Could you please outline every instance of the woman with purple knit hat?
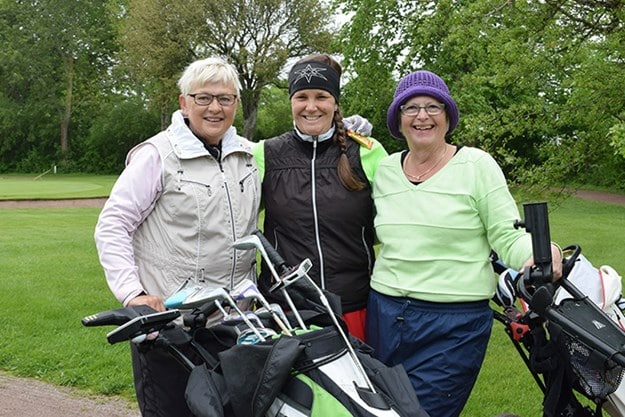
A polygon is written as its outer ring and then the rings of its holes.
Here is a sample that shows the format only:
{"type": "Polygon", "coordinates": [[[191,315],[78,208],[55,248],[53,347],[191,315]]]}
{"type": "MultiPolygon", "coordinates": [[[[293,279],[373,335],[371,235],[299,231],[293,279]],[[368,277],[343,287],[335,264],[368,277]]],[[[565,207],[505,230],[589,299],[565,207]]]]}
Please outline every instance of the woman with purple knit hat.
{"type": "MultiPolygon", "coordinates": [[[[489,154],[476,148],[452,144],[446,141],[459,123],[458,107],[441,77],[429,71],[416,71],[405,76],[399,83],[387,115],[388,129],[395,138],[406,141],[408,150],[392,154],[381,161],[374,180],[373,195],[376,210],[375,231],[381,245],[372,276],[366,323],[367,341],[375,350],[376,357],[388,365],[402,364],[408,373],[421,404],[433,417],[459,416],[474,385],[486,351],[493,320],[489,302],[494,293],[496,281],[489,258],[492,248],[508,266],[518,269],[532,264],[531,234],[513,228],[513,222],[521,217],[501,169],[489,154]]],[[[552,247],[555,277],[561,275],[561,252],[555,243],[552,247]]]]}

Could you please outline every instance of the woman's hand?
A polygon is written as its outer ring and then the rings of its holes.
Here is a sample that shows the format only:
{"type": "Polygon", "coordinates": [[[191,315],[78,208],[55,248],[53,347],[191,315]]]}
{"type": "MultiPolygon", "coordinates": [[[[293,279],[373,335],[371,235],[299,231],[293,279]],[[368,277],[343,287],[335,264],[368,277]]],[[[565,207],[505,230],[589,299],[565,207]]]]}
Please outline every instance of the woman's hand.
{"type": "MultiPolygon", "coordinates": [[[[552,271],[553,281],[559,280],[562,276],[563,255],[560,247],[556,243],[551,243],[552,267],[552,271]]],[[[534,258],[532,257],[525,262],[520,272],[523,273],[526,267],[531,267],[534,263],[534,258]]]]}
{"type": "Polygon", "coordinates": [[[163,298],[159,296],[149,295],[140,295],[132,299],[131,299],[127,306],[131,307],[141,305],[147,305],[152,308],[158,312],[166,311],[163,298]]]}
{"type": "Polygon", "coordinates": [[[359,115],[354,115],[343,119],[343,123],[346,130],[350,130],[354,131],[363,136],[371,136],[373,126],[367,119],[359,115]]]}

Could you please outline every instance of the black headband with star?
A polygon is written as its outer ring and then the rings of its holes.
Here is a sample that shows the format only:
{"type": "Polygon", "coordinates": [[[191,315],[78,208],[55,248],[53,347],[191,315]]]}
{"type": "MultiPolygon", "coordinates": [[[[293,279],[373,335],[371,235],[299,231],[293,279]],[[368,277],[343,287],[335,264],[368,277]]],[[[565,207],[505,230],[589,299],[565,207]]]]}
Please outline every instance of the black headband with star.
{"type": "Polygon", "coordinates": [[[290,98],[297,91],[305,89],[319,89],[327,91],[334,97],[337,103],[339,102],[340,88],[340,78],[338,72],[330,66],[320,62],[310,61],[308,62],[300,63],[293,66],[288,76],[289,88],[289,94],[290,98]]]}

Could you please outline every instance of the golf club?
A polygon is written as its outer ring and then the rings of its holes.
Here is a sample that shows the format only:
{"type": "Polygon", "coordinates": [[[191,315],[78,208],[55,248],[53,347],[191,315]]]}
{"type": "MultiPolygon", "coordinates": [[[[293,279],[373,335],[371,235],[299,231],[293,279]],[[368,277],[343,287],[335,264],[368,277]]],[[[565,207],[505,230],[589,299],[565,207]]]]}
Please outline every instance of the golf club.
{"type": "Polygon", "coordinates": [[[243,311],[241,310],[236,302],[224,288],[220,288],[224,300],[227,301],[231,308],[232,308],[238,313],[240,317],[245,323],[256,335],[262,342],[266,341],[266,339],[261,333],[253,324],[243,311]]]}
{"type": "Polygon", "coordinates": [[[147,335],[163,328],[173,320],[180,316],[180,310],[167,310],[162,312],[156,312],[136,317],[127,322],[108,333],[106,337],[110,344],[114,344],[123,341],[132,339],[142,335],[147,335]]]}
{"type": "Polygon", "coordinates": [[[307,258],[296,267],[289,270],[286,274],[281,277],[281,281],[278,282],[271,287],[269,291],[272,292],[281,287],[287,287],[303,277],[309,271],[312,266],[312,261],[307,258]]]}
{"type": "Polygon", "coordinates": [[[240,309],[236,303],[224,288],[199,287],[186,287],[170,296],[164,303],[169,308],[187,309],[194,308],[207,303],[214,303],[218,308],[224,317],[228,316],[228,312],[226,312],[221,303],[225,301],[237,312],[248,327],[254,331],[259,339],[263,341],[266,340],[253,324],[240,309]]]}
{"type": "Polygon", "coordinates": [[[276,303],[271,303],[266,307],[262,307],[258,308],[255,312],[259,317],[265,314],[271,314],[273,317],[273,314],[277,314],[280,319],[285,323],[288,328],[292,330],[292,326],[291,326],[287,317],[285,313],[280,305],[276,303]],[[270,309],[271,313],[266,309],[270,309]]]}
{"type": "Polygon", "coordinates": [[[236,300],[251,298],[258,300],[262,305],[271,315],[273,319],[283,332],[289,336],[292,336],[290,324],[286,324],[271,307],[267,300],[265,298],[260,292],[252,280],[248,279],[244,279],[230,291],[230,295],[236,300]]]}
{"type": "MultiPolygon", "coordinates": [[[[251,311],[243,311],[244,315],[252,322],[256,323],[257,328],[265,328],[265,327],[260,318],[257,314],[251,311]]],[[[240,322],[244,320],[239,313],[229,313],[222,319],[222,323],[226,324],[230,324],[234,322],[240,322]]]]}
{"type": "MultiPolygon", "coordinates": [[[[234,244],[234,248],[243,250],[256,249],[260,251],[262,258],[263,258],[276,282],[281,282],[280,276],[279,276],[260,239],[256,234],[252,234],[237,240],[234,244]]],[[[295,316],[301,329],[307,330],[302,318],[285,288],[281,287],[281,292],[288,304],[291,310],[295,316]]]]}
{"type": "MultiPolygon", "coordinates": [[[[289,274],[293,272],[302,274],[312,286],[317,293],[321,302],[326,309],[333,323],[344,342],[351,358],[354,364],[372,393],[377,393],[372,383],[366,373],[345,333],[340,325],[330,304],[322,290],[307,273],[310,268],[306,269],[307,265],[312,264],[309,259],[304,260],[294,271],[288,270],[288,266],[282,257],[272,246],[260,230],[256,230],[252,234],[257,237],[260,243],[265,249],[266,255],[289,274]]],[[[293,276],[289,279],[293,282],[299,278],[293,276]]],[[[278,277],[276,281],[283,282],[282,278],[278,277]]]]}

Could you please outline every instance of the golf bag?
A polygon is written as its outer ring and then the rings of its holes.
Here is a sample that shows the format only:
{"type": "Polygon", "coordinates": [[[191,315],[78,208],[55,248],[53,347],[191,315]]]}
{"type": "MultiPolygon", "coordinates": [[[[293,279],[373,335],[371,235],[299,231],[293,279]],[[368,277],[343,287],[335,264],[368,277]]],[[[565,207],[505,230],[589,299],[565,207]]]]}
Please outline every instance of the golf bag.
{"type": "Polygon", "coordinates": [[[526,269],[522,275],[508,268],[492,254],[494,270],[500,275],[494,301],[503,308],[503,312],[495,311],[495,319],[504,324],[506,332],[544,394],[543,417],[599,417],[604,409],[613,417],[625,417],[622,396],[619,391],[625,368],[625,333],[622,326],[623,316],[616,303],[620,296],[620,277],[610,267],[602,267],[611,277],[594,268],[581,254],[581,247],[574,245],[564,248],[563,278],[552,283],[550,244],[546,205],[525,205],[525,227],[532,235],[535,265],[526,269]],[[583,405],[582,397],[589,399],[595,407],[583,405]]]}
{"type": "MultiPolygon", "coordinates": [[[[287,298],[292,311],[283,312],[282,319],[278,319],[267,310],[265,315],[238,310],[237,302],[247,297],[265,301],[252,282],[243,290],[240,285],[232,289],[183,288],[164,302],[170,309],[164,312],[156,312],[145,306],[106,311],[83,319],[84,326],[119,325],[106,336],[110,344],[130,340],[142,349],[165,349],[190,372],[185,395],[187,404],[196,417],[302,417],[306,416],[369,417],[429,417],[420,405],[405,371],[401,366],[388,367],[372,357],[370,348],[358,339],[348,336],[340,314],[340,300],[332,294],[320,290],[307,276],[306,261],[294,268],[287,267],[279,256],[269,250],[273,261],[266,257],[266,261],[276,263],[281,273],[277,278],[281,286],[275,293],[287,298]],[[203,359],[201,364],[194,363],[183,353],[189,346],[203,359]],[[225,303],[239,313],[235,320],[224,307],[225,303]],[[222,322],[213,325],[216,313],[225,317],[222,322]],[[290,327],[296,321],[300,327],[290,327]]],[[[254,248],[247,240],[239,243],[239,248],[254,248]]]]}

